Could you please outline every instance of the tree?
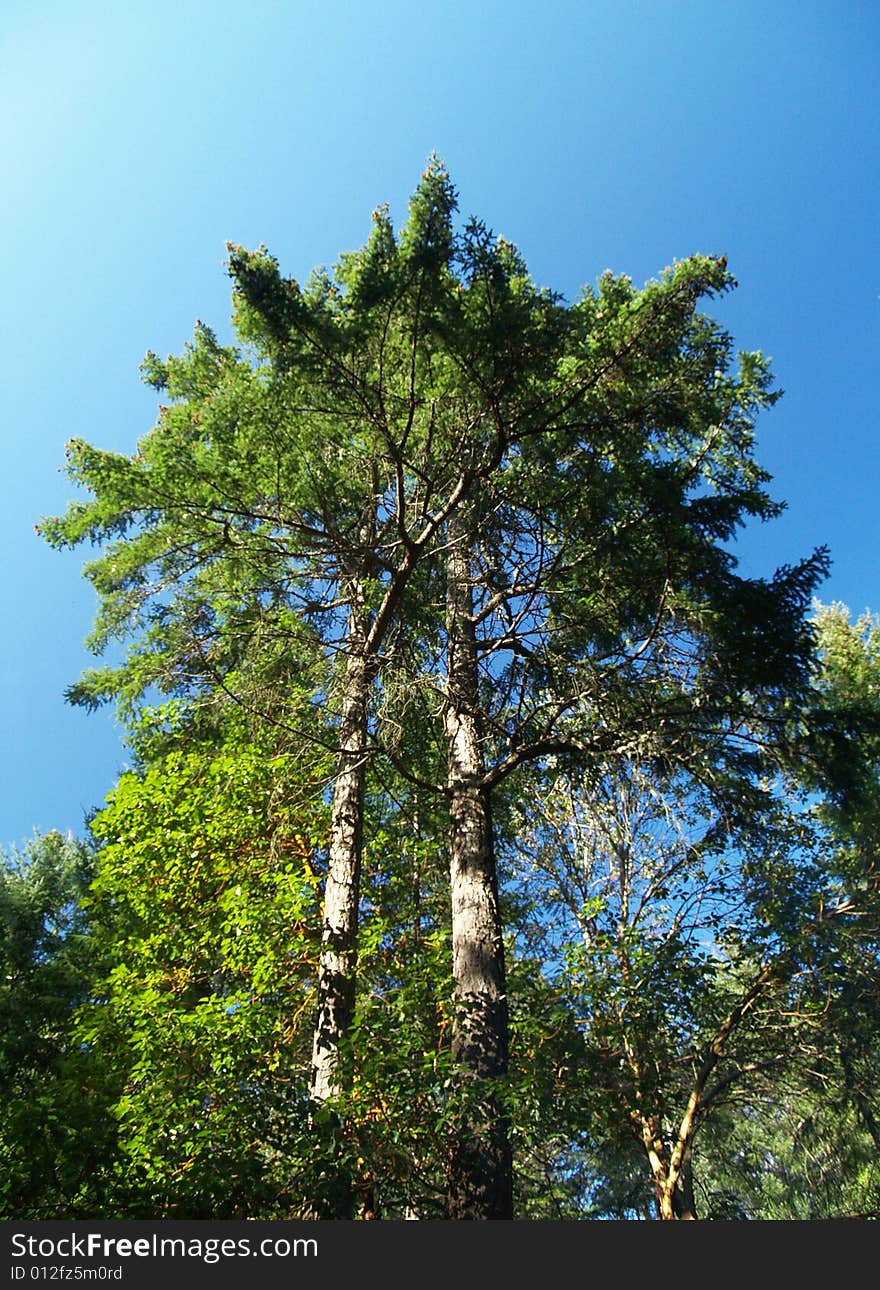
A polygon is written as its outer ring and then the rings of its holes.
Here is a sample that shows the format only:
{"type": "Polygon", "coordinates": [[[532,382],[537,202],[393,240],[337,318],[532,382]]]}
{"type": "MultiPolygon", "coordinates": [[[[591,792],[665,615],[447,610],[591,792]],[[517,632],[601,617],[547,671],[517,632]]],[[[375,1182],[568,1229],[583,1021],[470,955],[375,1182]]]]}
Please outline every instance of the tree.
{"type": "Polygon", "coordinates": [[[86,675],[71,697],[90,704],[115,696],[147,746],[207,729],[230,702],[334,757],[311,1084],[311,1102],[334,1107],[353,1087],[352,1047],[367,767],[378,755],[402,778],[445,801],[450,865],[454,1099],[460,1108],[450,1156],[447,1208],[451,1217],[507,1217],[512,1211],[512,1164],[505,1098],[509,1075],[509,1007],[492,815],[502,784],[521,767],[563,754],[586,766],[634,754],[663,768],[711,763],[713,775],[748,758],[747,738],[778,740],[805,684],[812,643],[803,612],[826,560],[822,552],[767,581],[738,578],[728,544],[741,522],[778,513],[752,455],[753,418],[774,401],[767,364],[759,353],[735,357],[731,338],[697,309],[699,302],[733,286],[724,260],[693,256],[642,289],[608,273],[573,306],[534,285],[518,252],[475,219],[455,230],[456,196],[443,166],[434,160],[424,174],[399,237],[381,209],[366,245],[302,287],[282,276],[267,250],[229,249],[239,348],[223,347],[201,323],[182,359],[146,357],[145,378],[173,399],[132,459],[77,443],[69,448],[70,476],[93,495],[40,527],[52,544],[106,543],[87,571],[100,596],[95,649],[117,638],[133,642],[122,666],[86,675]],[[151,686],[175,704],[171,726],[146,703],[151,686]],[[417,719],[425,728],[417,741],[400,743],[417,719]]]}
{"type": "MultiPolygon", "coordinates": [[[[340,1090],[335,1071],[352,1008],[369,695],[396,606],[421,553],[437,541],[445,520],[481,470],[484,443],[472,444],[467,424],[460,424],[437,338],[439,300],[454,292],[451,234],[454,195],[442,166],[432,162],[413,200],[410,221],[396,241],[386,211],[376,211],[372,236],[362,251],[342,257],[333,278],[316,273],[305,289],[282,277],[269,253],[230,248],[230,271],[236,283],[236,329],[251,354],[219,346],[212,332],[200,323],[184,358],[161,362],[151,353],[144,364],[145,379],[175,400],[132,460],[78,443],[69,446],[69,473],[95,500],[73,505],[63,519],[43,522],[42,531],[56,545],[111,540],[107,550],[88,570],[102,600],[93,645],[100,650],[115,636],[137,639],[123,667],[90,674],[71,694],[88,705],[116,695],[130,716],[151,684],[170,695],[230,692],[256,710],[252,671],[268,674],[266,653],[283,673],[303,666],[303,653],[339,659],[342,676],[316,678],[315,687],[330,699],[336,764],[313,1091],[320,1100],[340,1090]]],[[[284,722],[283,697],[269,719],[284,722]]]]}
{"type": "Polygon", "coordinates": [[[0,1191],[0,1213],[7,1218],[85,1217],[101,1193],[95,1179],[104,1158],[113,1153],[115,1134],[107,1110],[114,1088],[101,1064],[77,1044],[72,1033],[74,1012],[89,992],[98,965],[82,903],[93,869],[93,856],[85,844],[52,832],[34,837],[22,850],[3,854],[0,889],[0,1137],[5,1165],[0,1191]]]}
{"type": "MultiPolygon", "coordinates": [[[[437,786],[449,799],[453,961],[458,1004],[454,1048],[471,1081],[470,1107],[461,1124],[462,1160],[452,1168],[451,1212],[460,1217],[509,1212],[509,1151],[498,1091],[507,1076],[508,1027],[503,940],[495,864],[492,801],[502,783],[519,768],[555,754],[592,768],[640,752],[648,764],[720,777],[755,759],[748,746],[785,742],[789,706],[802,700],[808,684],[811,638],[804,614],[825,562],[823,552],[767,581],[740,579],[725,543],[748,515],[770,518],[777,510],[762,488],[767,479],[751,459],[752,418],[773,399],[766,365],[758,355],[743,355],[734,371],[731,339],[695,309],[700,297],[731,285],[722,262],[698,259],[681,264],[639,294],[626,279],[603,278],[600,288],[545,326],[529,367],[497,366],[527,375],[508,402],[495,401],[503,448],[497,471],[447,525],[445,637],[438,648],[447,767],[437,786]]],[[[529,294],[524,268],[509,248],[483,247],[482,295],[469,298],[506,335],[517,335],[515,301],[529,294]]],[[[426,722],[437,685],[427,675],[426,722]]]]}
{"type": "Polygon", "coordinates": [[[287,1217],[306,1214],[318,1200],[327,1166],[308,1127],[308,1089],[312,1007],[320,939],[319,872],[326,854],[327,814],[318,786],[301,781],[297,753],[269,743],[240,721],[228,723],[224,739],[169,753],[146,771],[124,774],[90,825],[99,846],[99,869],[89,898],[94,932],[107,968],[78,1012],[76,1036],[114,1070],[118,1092],[111,1110],[118,1125],[119,1153],[107,1163],[111,1200],[105,1212],[130,1217],[287,1217]]]}
{"type": "MultiPolygon", "coordinates": [[[[651,1192],[659,1218],[696,1217],[698,1197],[710,1216],[729,1216],[739,1158],[743,1165],[740,1201],[745,1211],[762,1203],[746,1170],[772,1138],[779,1143],[758,1172],[777,1179],[776,1217],[846,1213],[843,1198],[861,1196],[851,1213],[873,1208],[868,1175],[857,1185],[877,1129],[870,1072],[876,1065],[877,911],[871,888],[872,850],[849,846],[837,818],[876,791],[876,717],[867,712],[872,667],[859,632],[876,642],[872,629],[851,630],[836,612],[819,611],[816,622],[819,651],[813,674],[813,715],[801,761],[794,767],[791,740],[735,779],[713,784],[705,765],[693,777],[661,776],[654,766],[622,761],[589,778],[559,769],[534,791],[528,817],[519,806],[511,842],[520,882],[537,906],[534,944],[583,1024],[586,1145],[609,1177],[612,1162],[630,1161],[611,1204],[633,1212],[651,1192]],[[809,1198],[811,1165],[795,1166],[785,1128],[795,1111],[802,1143],[809,1124],[817,1178],[809,1198]],[[784,1170],[801,1181],[787,1184],[789,1214],[778,1211],[784,1170]],[[811,789],[820,767],[831,795],[822,802],[811,789]],[[837,765],[815,753],[816,731],[820,746],[834,742],[837,765]],[[550,931],[543,911],[549,906],[558,912],[550,931]]],[[[865,805],[854,815],[865,824],[865,805]]]]}

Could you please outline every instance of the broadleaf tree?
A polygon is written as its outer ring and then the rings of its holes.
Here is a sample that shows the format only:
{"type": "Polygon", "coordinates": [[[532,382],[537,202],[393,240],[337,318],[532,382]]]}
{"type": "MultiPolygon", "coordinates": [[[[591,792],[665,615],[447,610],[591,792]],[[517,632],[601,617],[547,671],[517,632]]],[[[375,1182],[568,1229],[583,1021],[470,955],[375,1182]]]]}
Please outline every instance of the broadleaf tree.
{"type": "MultiPolygon", "coordinates": [[[[804,755],[794,770],[789,747],[765,747],[759,764],[717,786],[701,764],[694,773],[659,774],[656,766],[623,760],[574,775],[558,763],[533,788],[505,836],[510,874],[534,911],[520,920],[521,933],[581,1020],[583,1115],[592,1157],[602,1154],[606,1176],[613,1174],[612,1161],[629,1162],[616,1202],[626,1213],[650,1198],[660,1218],[724,1217],[736,1168],[723,1152],[761,1148],[735,1126],[732,1108],[756,1128],[789,1122],[792,1106],[803,1121],[849,1145],[851,1164],[818,1165],[828,1206],[833,1183],[852,1199],[859,1194],[856,1173],[878,1128],[873,1083],[878,976],[877,905],[869,818],[876,793],[876,628],[849,625],[841,611],[820,609],[815,618],[818,648],[811,685],[821,743],[833,732],[828,713],[836,707],[838,736],[860,729],[860,741],[849,749],[846,782],[839,764],[828,778],[830,759],[804,755]],[[816,767],[824,764],[826,796],[816,793],[816,767]],[[835,1099],[840,1111],[829,1119],[819,1107],[835,1099]],[[856,828],[848,834],[837,819],[843,809],[856,828]]],[[[809,1153],[801,1165],[780,1151],[784,1132],[764,1175],[796,1169],[809,1178],[809,1153]]],[[[742,1212],[759,1202],[744,1170],[742,1212]]],[[[801,1217],[819,1213],[804,1199],[801,1217]]]]}

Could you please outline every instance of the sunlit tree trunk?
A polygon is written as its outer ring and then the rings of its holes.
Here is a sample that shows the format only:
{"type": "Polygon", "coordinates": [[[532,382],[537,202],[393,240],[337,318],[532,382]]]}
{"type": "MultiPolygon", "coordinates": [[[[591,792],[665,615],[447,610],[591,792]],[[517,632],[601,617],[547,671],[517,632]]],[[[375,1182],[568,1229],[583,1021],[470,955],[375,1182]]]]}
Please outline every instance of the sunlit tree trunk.
{"type": "Polygon", "coordinates": [[[342,1051],[354,1014],[358,914],[364,808],[364,769],[367,739],[367,700],[370,679],[359,626],[350,633],[341,712],[339,758],[332,799],[328,867],[325,889],[321,948],[318,970],[318,1011],[313,1038],[311,1096],[318,1101],[338,1096],[345,1084],[342,1051]]]}
{"type": "MultiPolygon", "coordinates": [[[[345,1091],[351,1079],[351,1057],[348,1046],[355,1007],[360,880],[361,872],[370,675],[359,599],[356,595],[350,614],[341,703],[337,771],[333,786],[320,951],[317,976],[318,1006],[313,1035],[310,1095],[315,1104],[331,1102],[345,1091]]],[[[334,1109],[329,1118],[312,1116],[317,1150],[323,1158],[325,1171],[322,1193],[313,1197],[313,1218],[352,1218],[356,1204],[355,1181],[344,1159],[342,1124],[334,1109]]]]}
{"type": "Polygon", "coordinates": [[[508,1124],[499,1092],[508,1071],[508,1012],[503,941],[497,885],[489,791],[484,784],[484,761],[479,720],[477,657],[467,528],[457,521],[450,523],[446,599],[448,639],[448,669],[445,723],[448,748],[448,786],[450,801],[451,921],[455,1011],[452,1045],[463,1109],[452,1143],[448,1183],[448,1212],[451,1219],[499,1219],[512,1217],[512,1163],[508,1124]]]}

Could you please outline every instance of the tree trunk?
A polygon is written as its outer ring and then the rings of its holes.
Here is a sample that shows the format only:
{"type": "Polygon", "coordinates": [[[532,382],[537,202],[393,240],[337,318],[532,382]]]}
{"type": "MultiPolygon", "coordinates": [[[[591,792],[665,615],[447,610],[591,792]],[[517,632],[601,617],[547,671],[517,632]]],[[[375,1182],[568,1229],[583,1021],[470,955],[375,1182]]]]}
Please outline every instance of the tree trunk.
{"type": "Polygon", "coordinates": [[[642,1120],[642,1136],[652,1176],[658,1218],[665,1221],[684,1220],[693,1220],[697,1218],[693,1188],[692,1151],[690,1140],[678,1142],[671,1154],[659,1134],[658,1121],[642,1120]]]}
{"type": "Polygon", "coordinates": [[[346,664],[342,712],[338,769],[334,785],[331,812],[328,872],[325,887],[322,939],[318,971],[318,1013],[314,1029],[310,1093],[313,1099],[322,1101],[340,1094],[346,1081],[341,1052],[353,1018],[364,801],[364,761],[366,756],[368,671],[364,653],[350,640],[351,651],[346,664]]]}
{"type": "Polygon", "coordinates": [[[675,1221],[680,1220],[696,1220],[697,1216],[695,1209],[692,1181],[690,1170],[686,1169],[679,1176],[668,1176],[655,1179],[655,1191],[658,1216],[661,1220],[675,1221]]]}
{"type": "Polygon", "coordinates": [[[697,1220],[693,1181],[692,1155],[688,1147],[684,1157],[680,1174],[673,1195],[673,1207],[676,1219],[681,1220],[697,1220]]]}
{"type": "MultiPolygon", "coordinates": [[[[347,1048],[355,1006],[360,875],[361,871],[367,731],[370,673],[360,621],[353,609],[350,622],[339,731],[339,752],[331,806],[328,870],[325,884],[322,936],[318,968],[318,1008],[313,1035],[310,1097],[316,1106],[338,1097],[349,1085],[352,1058],[347,1048]]],[[[346,1157],[344,1124],[331,1107],[328,1113],[313,1113],[311,1120],[316,1142],[316,1156],[321,1162],[320,1181],[313,1191],[311,1218],[353,1218],[357,1201],[356,1182],[346,1157]]]]}
{"type": "Polygon", "coordinates": [[[499,1086],[508,1073],[508,1013],[503,942],[497,887],[489,791],[484,784],[484,762],[478,714],[477,658],[467,529],[459,522],[450,522],[447,573],[448,668],[445,725],[448,747],[448,785],[450,800],[451,921],[454,989],[454,1015],[452,1045],[462,1109],[453,1139],[448,1180],[448,1212],[451,1219],[500,1219],[512,1217],[512,1162],[508,1125],[499,1086]]]}

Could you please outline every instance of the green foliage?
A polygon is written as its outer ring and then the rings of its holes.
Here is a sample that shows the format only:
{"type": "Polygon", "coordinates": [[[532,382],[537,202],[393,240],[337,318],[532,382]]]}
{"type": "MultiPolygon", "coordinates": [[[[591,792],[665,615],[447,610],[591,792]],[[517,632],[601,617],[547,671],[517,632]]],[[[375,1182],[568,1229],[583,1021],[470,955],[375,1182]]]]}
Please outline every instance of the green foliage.
{"type": "Polygon", "coordinates": [[[0,1189],[0,1214],[6,1218],[84,1217],[100,1195],[99,1177],[105,1161],[114,1152],[114,1131],[107,1109],[113,1090],[100,1063],[72,1035],[73,1013],[86,997],[97,968],[96,949],[89,936],[83,901],[93,870],[93,855],[82,843],[51,833],[33,838],[22,851],[3,855],[0,873],[0,1146],[4,1160],[0,1189]]]}
{"type": "Polygon", "coordinates": [[[78,1038],[113,1066],[122,1090],[112,1109],[120,1138],[113,1200],[120,1215],[204,1216],[290,1215],[303,1200],[296,1162],[308,1162],[306,1088],[313,969],[319,932],[318,871],[326,827],[324,808],[301,782],[293,792],[291,758],[231,739],[221,748],[203,747],[170,754],[146,773],[124,775],[91,826],[101,844],[99,873],[90,894],[97,935],[107,948],[110,969],[78,1016],[78,1038]]]}
{"type": "MultiPolygon", "coordinates": [[[[800,762],[802,782],[792,776],[788,757],[765,759],[762,773],[713,786],[702,764],[696,779],[660,777],[655,769],[617,763],[600,777],[573,778],[562,771],[531,783],[527,808],[516,804],[509,839],[511,877],[520,896],[519,935],[543,963],[582,1033],[580,1163],[572,1158],[571,1138],[546,1163],[546,1173],[572,1215],[597,1202],[615,1217],[631,1217],[653,1202],[648,1146],[669,1162],[692,1099],[696,1097],[687,1153],[701,1217],[804,1217],[876,1211],[876,1179],[868,1165],[878,1141],[876,1090],[880,946],[868,805],[877,774],[869,723],[840,725],[840,732],[864,731],[864,741],[846,757],[860,766],[859,798],[840,798],[838,778],[824,801],[815,795],[816,758],[800,762]]],[[[818,608],[813,701],[827,712],[831,695],[852,719],[854,692],[864,701],[878,692],[874,625],[864,620],[852,628],[844,611],[818,608]]]]}
{"type": "Polygon", "coordinates": [[[704,1204],[764,1212],[792,1201],[756,1199],[746,1132],[730,1111],[739,1097],[757,1126],[780,1122],[779,1089],[791,1090],[814,1121],[817,1070],[842,1099],[821,1137],[840,1167],[838,1198],[854,1196],[874,1106],[868,1089],[875,1059],[880,634],[873,619],[851,625],[841,608],[806,616],[828,558],[823,550],[764,579],[740,577],[732,545],[742,524],[781,512],[754,454],[755,419],[779,397],[763,354],[741,352],[700,306],[735,286],[725,260],[694,255],[643,286],[607,272],[572,305],[534,284],[518,251],[475,219],[456,225],[457,197],[444,166],[431,159],[399,233],[381,207],[365,244],[301,284],[284,276],[269,250],[229,246],[235,344],[226,346],[201,322],[180,356],[146,355],[142,379],[168,400],[131,457],[70,443],[67,474],[85,495],[39,528],[53,546],[95,545],[86,573],[99,598],[91,649],[125,646],[122,662],[89,670],[68,694],[75,703],[117,703],[137,760],[91,825],[100,856],[94,886],[38,887],[38,867],[10,900],[10,941],[36,982],[52,962],[58,979],[20,995],[23,1010],[79,1005],[75,1043],[54,1036],[52,1053],[98,1070],[113,1118],[91,1202],[107,1215],[275,1217],[347,1212],[386,1217],[442,1215],[452,1139],[470,1092],[452,1070],[446,717],[452,689],[444,578],[451,534],[466,535],[478,680],[465,702],[482,734],[478,758],[502,861],[512,1022],[510,1070],[493,1090],[516,1143],[519,1212],[537,1218],[646,1214],[656,1185],[644,1162],[672,1156],[689,1097],[699,1095],[688,1147],[704,1204]],[[348,663],[368,661],[357,1009],[343,1043],[350,1084],[322,1107],[307,1102],[331,781],[343,762],[348,663]],[[63,898],[78,913],[46,950],[25,927],[63,898]],[[90,969],[77,977],[74,949],[87,916],[90,969]]]}
{"type": "Polygon", "coordinates": [[[880,1170],[877,1163],[877,1145],[831,1080],[824,1089],[807,1092],[795,1082],[777,1081],[773,1098],[741,1102],[723,1110],[715,1122],[707,1124],[701,1143],[698,1189],[702,1214],[708,1219],[801,1220],[876,1218],[880,1213],[880,1170]]]}

